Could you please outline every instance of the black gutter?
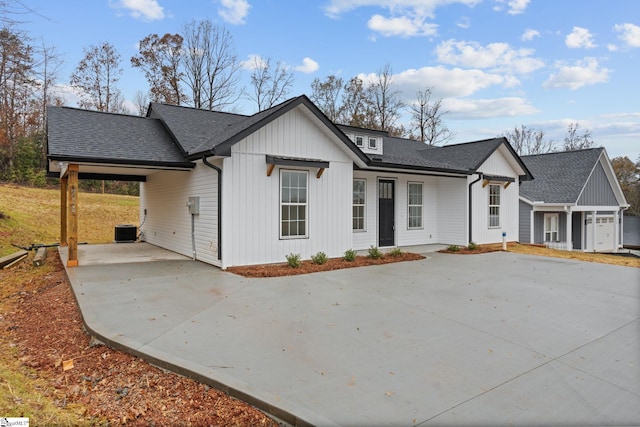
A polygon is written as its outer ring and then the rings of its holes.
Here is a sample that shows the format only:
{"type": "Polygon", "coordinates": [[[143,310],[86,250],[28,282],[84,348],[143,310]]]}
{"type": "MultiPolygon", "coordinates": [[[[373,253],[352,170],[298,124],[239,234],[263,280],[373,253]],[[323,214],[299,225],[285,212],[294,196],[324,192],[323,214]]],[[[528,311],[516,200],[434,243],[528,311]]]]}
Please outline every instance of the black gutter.
{"type": "Polygon", "coordinates": [[[376,168],[382,168],[395,169],[394,172],[401,173],[398,169],[414,170],[430,172],[438,172],[446,174],[472,175],[475,172],[468,170],[460,170],[445,168],[414,165],[410,165],[372,160],[366,168],[361,168],[362,171],[372,170],[376,168]]]}
{"type": "Polygon", "coordinates": [[[469,221],[469,244],[472,240],[472,193],[471,188],[472,186],[483,178],[483,174],[479,173],[477,179],[471,182],[468,186],[468,199],[469,207],[468,205],[469,221]]]}
{"type": "Polygon", "coordinates": [[[93,163],[97,165],[114,165],[132,168],[151,166],[160,168],[177,169],[191,169],[195,168],[195,164],[191,162],[161,161],[149,160],[112,159],[106,158],[81,157],[61,155],[48,155],[46,159],[53,161],[72,163],[93,163]]]}
{"type": "Polygon", "coordinates": [[[208,161],[206,156],[202,155],[202,160],[205,165],[217,171],[218,175],[218,202],[217,206],[218,210],[217,215],[217,223],[218,245],[217,243],[218,260],[221,260],[222,239],[221,235],[222,231],[222,222],[221,218],[222,212],[222,170],[208,161]]]}

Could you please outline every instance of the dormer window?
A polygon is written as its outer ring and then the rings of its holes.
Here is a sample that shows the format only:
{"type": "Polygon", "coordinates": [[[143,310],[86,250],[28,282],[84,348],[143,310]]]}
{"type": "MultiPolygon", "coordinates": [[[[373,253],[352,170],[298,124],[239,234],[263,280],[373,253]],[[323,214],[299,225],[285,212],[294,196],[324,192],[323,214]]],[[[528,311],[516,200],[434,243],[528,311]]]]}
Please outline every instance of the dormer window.
{"type": "Polygon", "coordinates": [[[365,137],[356,135],[355,138],[355,144],[359,147],[364,147],[364,138],[365,137]]]}
{"type": "Polygon", "coordinates": [[[376,149],[377,147],[377,139],[375,138],[370,137],[369,140],[368,148],[371,149],[376,149]]]}

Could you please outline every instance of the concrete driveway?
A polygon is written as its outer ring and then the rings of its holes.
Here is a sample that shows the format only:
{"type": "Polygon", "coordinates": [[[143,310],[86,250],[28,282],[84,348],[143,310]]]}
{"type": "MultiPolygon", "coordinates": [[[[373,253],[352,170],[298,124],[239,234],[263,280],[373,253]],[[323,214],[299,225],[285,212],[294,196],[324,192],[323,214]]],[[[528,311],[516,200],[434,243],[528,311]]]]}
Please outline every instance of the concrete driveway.
{"type": "MultiPolygon", "coordinates": [[[[101,246],[84,246],[80,255],[81,266],[67,271],[88,329],[105,342],[221,388],[292,424],[335,425],[531,425],[535,424],[610,425],[640,425],[640,269],[508,253],[465,256],[429,253],[427,260],[272,279],[247,279],[177,256],[126,257],[128,261],[90,265],[88,253],[99,253],[101,246]]],[[[143,251],[146,246],[135,246],[129,247],[143,251]]]]}

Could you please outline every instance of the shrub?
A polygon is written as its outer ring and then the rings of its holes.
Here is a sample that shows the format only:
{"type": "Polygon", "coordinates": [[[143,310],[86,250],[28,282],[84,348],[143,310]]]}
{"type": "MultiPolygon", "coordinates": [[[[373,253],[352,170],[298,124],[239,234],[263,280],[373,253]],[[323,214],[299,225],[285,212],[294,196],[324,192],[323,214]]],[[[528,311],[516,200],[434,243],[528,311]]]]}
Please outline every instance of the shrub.
{"type": "Polygon", "coordinates": [[[458,252],[460,249],[461,248],[457,245],[452,245],[448,246],[447,250],[451,252],[458,252]]]}
{"type": "Polygon", "coordinates": [[[350,250],[345,251],[344,256],[345,257],[343,257],[345,261],[352,262],[356,259],[357,253],[352,249],[348,249],[350,250]]]}
{"type": "Polygon", "coordinates": [[[311,259],[314,264],[322,265],[328,261],[327,255],[323,252],[320,251],[314,255],[311,256],[311,259]]]}
{"type": "Polygon", "coordinates": [[[474,242],[472,241],[468,244],[467,249],[473,251],[474,251],[478,249],[478,245],[474,242]]]}
{"type": "Polygon", "coordinates": [[[395,258],[401,256],[402,254],[402,250],[399,248],[395,248],[388,252],[388,254],[392,257],[395,258]]]}
{"type": "Polygon", "coordinates": [[[286,256],[287,264],[292,268],[298,268],[300,265],[301,257],[300,259],[300,254],[296,254],[290,253],[290,254],[286,256]]]}
{"type": "Polygon", "coordinates": [[[372,259],[378,259],[382,257],[383,255],[382,253],[377,247],[371,246],[368,251],[368,255],[367,256],[372,259]]]}

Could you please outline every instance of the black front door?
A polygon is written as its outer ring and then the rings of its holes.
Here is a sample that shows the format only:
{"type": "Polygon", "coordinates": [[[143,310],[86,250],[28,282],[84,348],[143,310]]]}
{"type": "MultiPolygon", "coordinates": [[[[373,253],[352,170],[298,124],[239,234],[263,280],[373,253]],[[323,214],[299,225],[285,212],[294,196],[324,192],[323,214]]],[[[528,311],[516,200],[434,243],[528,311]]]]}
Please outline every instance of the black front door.
{"type": "Polygon", "coordinates": [[[378,187],[378,191],[379,205],[378,209],[379,217],[378,221],[379,225],[378,235],[379,237],[378,247],[395,246],[394,233],[394,227],[395,223],[394,218],[394,180],[379,180],[378,187]]]}

